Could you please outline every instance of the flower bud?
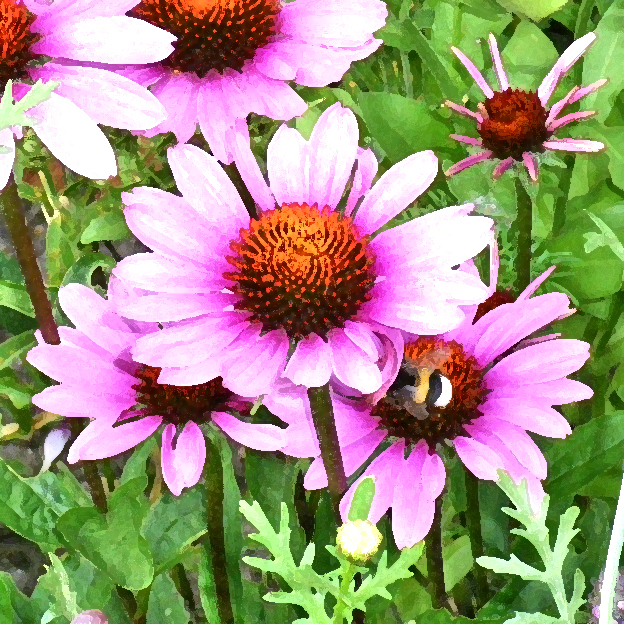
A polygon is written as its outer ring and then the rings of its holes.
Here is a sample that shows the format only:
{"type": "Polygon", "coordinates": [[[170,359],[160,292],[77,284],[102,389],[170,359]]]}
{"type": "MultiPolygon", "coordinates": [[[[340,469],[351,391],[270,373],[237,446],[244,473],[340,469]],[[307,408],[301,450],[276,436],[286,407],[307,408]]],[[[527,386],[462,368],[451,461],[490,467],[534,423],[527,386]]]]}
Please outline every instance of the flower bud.
{"type": "Polygon", "coordinates": [[[357,564],[362,564],[371,559],[376,553],[382,540],[382,535],[374,524],[367,520],[359,520],[347,522],[338,528],[337,537],[337,550],[350,561],[357,564]]]}
{"type": "Polygon", "coordinates": [[[101,611],[96,609],[84,611],[72,620],[71,624],[108,624],[108,621],[106,617],[101,611]]]}

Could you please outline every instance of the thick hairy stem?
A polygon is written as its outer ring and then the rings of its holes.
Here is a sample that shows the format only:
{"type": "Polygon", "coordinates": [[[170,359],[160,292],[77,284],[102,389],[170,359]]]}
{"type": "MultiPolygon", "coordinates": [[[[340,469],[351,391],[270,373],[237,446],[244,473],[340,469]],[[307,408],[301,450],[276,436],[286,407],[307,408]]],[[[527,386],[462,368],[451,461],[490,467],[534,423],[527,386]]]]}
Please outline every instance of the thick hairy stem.
{"type": "Polygon", "coordinates": [[[348,567],[345,571],[340,586],[340,596],[334,610],[334,615],[333,624],[343,624],[344,620],[344,612],[346,605],[345,601],[343,600],[343,596],[347,596],[349,592],[349,588],[354,576],[356,570],[356,566],[350,563],[348,567]]]}
{"type": "Polygon", "coordinates": [[[432,604],[433,608],[442,608],[446,600],[444,579],[441,530],[442,504],[442,498],[440,497],[436,500],[435,507],[435,513],[433,523],[426,540],[426,550],[428,579],[432,586],[432,604]]]}
{"type": "MultiPolygon", "coordinates": [[[[481,517],[479,503],[479,481],[471,472],[465,471],[466,492],[467,498],[466,523],[469,531],[473,555],[475,558],[484,555],[483,542],[481,530],[481,517]]],[[[477,565],[473,567],[473,573],[475,578],[476,586],[475,598],[477,604],[476,608],[479,609],[488,601],[489,593],[487,577],[485,568],[477,565]]]]}
{"type": "Polygon", "coordinates": [[[319,442],[323,463],[325,467],[328,479],[328,487],[332,501],[336,522],[339,527],[342,523],[339,508],[340,499],[347,489],[347,483],[334,418],[330,394],[328,384],[320,388],[309,388],[308,392],[313,420],[319,442]]]}
{"type": "Polygon", "coordinates": [[[532,233],[532,218],[533,208],[532,201],[522,183],[520,179],[516,177],[517,213],[516,226],[518,234],[517,241],[517,252],[515,265],[516,277],[516,288],[517,294],[521,292],[528,286],[531,281],[532,233]]]}
{"type": "Polygon", "coordinates": [[[43,339],[47,344],[61,344],[57,326],[53,316],[51,304],[47,296],[43,279],[37,261],[32,239],[26,223],[22,202],[18,195],[17,186],[12,176],[0,197],[0,206],[4,214],[6,224],[14,246],[16,254],[25,282],[26,288],[31,300],[43,339]]]}

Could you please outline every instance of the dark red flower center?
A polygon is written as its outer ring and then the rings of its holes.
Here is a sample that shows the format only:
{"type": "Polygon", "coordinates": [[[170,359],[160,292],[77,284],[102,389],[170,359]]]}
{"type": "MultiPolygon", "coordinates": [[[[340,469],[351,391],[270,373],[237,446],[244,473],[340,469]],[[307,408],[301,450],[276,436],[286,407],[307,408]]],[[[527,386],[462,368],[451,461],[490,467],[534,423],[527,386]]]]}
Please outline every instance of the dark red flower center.
{"type": "Polygon", "coordinates": [[[473,356],[466,355],[462,347],[454,341],[447,342],[431,337],[422,337],[406,346],[403,364],[397,378],[384,398],[375,407],[372,413],[380,418],[380,426],[386,429],[391,436],[403,438],[409,443],[415,443],[423,439],[432,447],[446,439],[452,439],[463,433],[463,425],[480,416],[477,410],[486,393],[482,380],[483,371],[473,356]]]}
{"type": "Polygon", "coordinates": [[[0,96],[4,89],[8,80],[19,80],[27,78],[26,65],[37,56],[31,52],[31,48],[40,38],[39,34],[31,32],[30,28],[35,18],[19,0],[0,0],[0,96]]]}
{"type": "Polygon", "coordinates": [[[473,320],[473,324],[492,310],[504,304],[512,303],[517,299],[508,291],[495,291],[494,293],[478,306],[477,311],[473,320]]]}
{"type": "Polygon", "coordinates": [[[367,236],[361,236],[350,219],[327,207],[319,210],[317,205],[297,204],[292,203],[263,213],[260,218],[251,222],[249,229],[241,230],[240,239],[229,244],[235,255],[227,260],[237,271],[223,275],[236,283],[231,289],[241,297],[235,308],[252,312],[251,321],[260,321],[265,331],[283,328],[291,338],[301,338],[313,333],[323,336],[331,329],[344,326],[345,321],[354,318],[362,304],[371,298],[370,292],[375,282],[374,261],[367,236]]]}
{"type": "Polygon", "coordinates": [[[551,133],[547,130],[546,125],[548,114],[536,93],[509,88],[505,91],[494,93],[493,97],[486,100],[481,109],[481,113],[484,118],[482,123],[477,127],[485,147],[493,152],[494,157],[503,159],[510,157],[521,161],[523,152],[543,152],[542,143],[550,137],[551,133]]]}
{"type": "Polygon", "coordinates": [[[179,38],[174,44],[175,50],[162,64],[180,72],[193,72],[202,79],[212,69],[222,74],[228,68],[240,71],[246,61],[252,59],[258,49],[266,45],[274,34],[280,7],[280,0],[142,0],[129,14],[164,29],[179,38]]]}
{"type": "Polygon", "coordinates": [[[187,386],[178,386],[163,384],[156,382],[162,369],[141,364],[133,374],[140,381],[132,386],[136,391],[136,403],[139,408],[138,413],[142,416],[159,416],[169,423],[184,425],[187,421],[207,420],[211,411],[224,408],[227,401],[232,397],[232,393],[221,385],[223,380],[219,377],[203,384],[187,386]]]}

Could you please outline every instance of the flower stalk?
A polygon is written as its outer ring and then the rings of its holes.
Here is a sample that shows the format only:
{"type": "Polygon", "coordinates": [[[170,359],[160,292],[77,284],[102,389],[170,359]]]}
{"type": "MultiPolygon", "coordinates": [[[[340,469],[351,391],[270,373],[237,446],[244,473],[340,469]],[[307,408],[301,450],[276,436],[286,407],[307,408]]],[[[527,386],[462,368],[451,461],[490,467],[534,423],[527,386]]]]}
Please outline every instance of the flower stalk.
{"type": "Polygon", "coordinates": [[[426,539],[426,552],[428,579],[432,586],[432,604],[433,608],[441,608],[444,604],[446,599],[445,591],[441,531],[442,505],[443,498],[438,497],[435,502],[435,513],[431,529],[426,539]]]}
{"type": "Polygon", "coordinates": [[[308,388],[308,394],[312,416],[320,447],[322,460],[326,470],[328,479],[328,485],[337,525],[342,525],[339,507],[340,500],[347,488],[347,481],[344,469],[333,412],[328,384],[319,388],[308,388]]]}
{"type": "Polygon", "coordinates": [[[532,230],[533,205],[530,197],[521,180],[518,176],[515,180],[517,203],[517,211],[516,226],[518,234],[517,239],[517,252],[515,264],[516,280],[516,291],[519,293],[525,290],[531,282],[532,230]]]}
{"type": "Polygon", "coordinates": [[[0,196],[0,206],[5,218],[6,225],[13,243],[19,265],[25,281],[26,288],[31,300],[43,339],[48,344],[61,344],[57,326],[53,316],[51,305],[46,292],[42,275],[38,265],[32,239],[27,225],[23,208],[14,179],[13,176],[0,196]]]}

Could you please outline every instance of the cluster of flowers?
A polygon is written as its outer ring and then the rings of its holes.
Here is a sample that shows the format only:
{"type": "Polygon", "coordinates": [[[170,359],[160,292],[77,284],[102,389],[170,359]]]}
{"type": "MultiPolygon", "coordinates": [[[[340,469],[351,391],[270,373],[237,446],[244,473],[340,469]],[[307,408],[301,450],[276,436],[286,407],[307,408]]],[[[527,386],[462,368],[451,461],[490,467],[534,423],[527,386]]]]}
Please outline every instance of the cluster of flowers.
{"type": "MultiPolygon", "coordinates": [[[[200,424],[211,421],[237,442],[252,448],[314,459],[305,477],[306,489],[328,486],[307,391],[328,384],[343,463],[347,477],[376,455],[361,476],[374,475],[378,484],[368,520],[374,523],[392,506],[393,533],[399,549],[412,545],[427,535],[446,472],[438,453],[443,444],[451,445],[477,478],[495,480],[501,468],[517,480],[526,477],[535,505],[542,499],[547,462],[528,433],[564,438],[572,430],[554,406],[591,397],[590,388],[568,378],[588,357],[588,344],[551,334],[528,340],[530,335],[573,312],[564,293],[533,294],[553,270],[546,271],[516,298],[496,291],[498,263],[492,219],[471,215],[473,204],[444,208],[388,230],[386,224],[424,193],[438,173],[438,160],[431,150],[417,153],[394,165],[373,184],[378,165],[372,150],[358,147],[359,131],[354,113],[337,103],[323,112],[308,141],[285,124],[268,144],[266,181],[251,150],[246,118],[251,111],[284,121],[303,113],[307,106],[287,82],[319,87],[340,79],[353,61],[370,55],[381,44],[372,34],[383,26],[387,12],[381,0],[296,0],[282,5],[279,1],[119,0],[0,0],[6,46],[0,49],[0,81],[22,79],[15,97],[28,92],[28,78],[60,83],[50,99],[33,110],[38,136],[62,162],[82,175],[104,179],[116,172],[114,154],[97,123],[151,135],[172,130],[179,143],[167,153],[180,196],[143,186],[123,195],[128,227],[153,252],[128,256],[114,268],[106,300],[87,287],[72,284],[60,289],[59,302],[76,329],[60,327],[61,345],[38,344],[28,355],[29,362],[60,383],[33,397],[36,406],[64,416],[92,418],[70,447],[69,462],[99,459],[127,451],[162,427],[162,473],[174,495],[199,482],[207,453],[200,424]],[[251,217],[220,163],[235,163],[258,209],[251,217]],[[249,411],[259,398],[284,425],[249,423],[249,411]],[[490,285],[484,285],[471,259],[490,246],[490,285]],[[213,155],[187,143],[198,123],[213,155]]],[[[447,176],[486,158],[500,158],[496,176],[520,160],[537,179],[537,154],[545,149],[594,150],[600,144],[551,137],[553,131],[586,113],[557,117],[564,108],[600,85],[576,88],[547,111],[545,107],[560,79],[594,38],[588,34],[564,52],[535,94],[510,89],[493,36],[490,41],[500,91],[495,93],[472,63],[459,51],[455,51],[487,97],[477,113],[448,102],[453,108],[476,119],[481,139],[455,137],[486,149],[447,171],[447,176]]],[[[6,149],[0,156],[0,182],[7,183],[14,158],[13,128],[0,134],[6,149]]],[[[358,480],[344,496],[341,509],[345,515],[358,480]]]]}

